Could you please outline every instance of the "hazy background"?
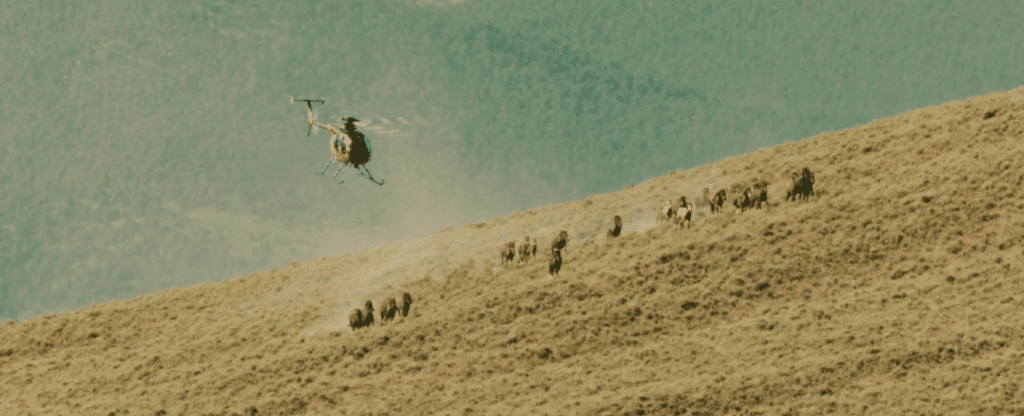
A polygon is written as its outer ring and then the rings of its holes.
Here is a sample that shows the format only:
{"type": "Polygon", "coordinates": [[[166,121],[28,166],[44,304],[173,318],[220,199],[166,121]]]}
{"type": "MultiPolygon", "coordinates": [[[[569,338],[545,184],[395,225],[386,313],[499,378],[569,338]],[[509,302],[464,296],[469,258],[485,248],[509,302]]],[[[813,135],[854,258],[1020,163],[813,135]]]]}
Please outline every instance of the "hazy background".
{"type": "Polygon", "coordinates": [[[1020,2],[822,2],[618,1],[271,1],[77,2],[1,0],[0,27],[0,319],[23,318],[286,265],[291,261],[331,255],[424,235],[447,225],[459,225],[615,190],[675,170],[956,99],[1024,85],[1023,8],[1020,2]],[[327,133],[306,137],[305,107],[289,98],[326,98],[316,109],[325,123],[351,115],[362,118],[375,154],[368,168],[387,184],[380,188],[347,169],[341,172],[342,186],[316,174],[328,160],[327,133]]]}

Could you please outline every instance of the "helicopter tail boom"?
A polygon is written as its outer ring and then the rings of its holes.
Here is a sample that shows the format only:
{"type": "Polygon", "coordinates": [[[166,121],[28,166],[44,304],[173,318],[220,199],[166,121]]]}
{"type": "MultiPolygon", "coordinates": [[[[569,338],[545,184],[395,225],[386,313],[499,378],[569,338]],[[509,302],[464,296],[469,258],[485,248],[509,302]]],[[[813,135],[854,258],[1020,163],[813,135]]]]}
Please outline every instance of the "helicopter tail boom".
{"type": "Polygon", "coordinates": [[[297,101],[303,102],[307,102],[308,121],[307,132],[307,136],[311,135],[311,128],[314,123],[314,119],[311,107],[313,102],[317,102],[323,104],[325,100],[317,99],[292,99],[293,103],[297,101]]]}

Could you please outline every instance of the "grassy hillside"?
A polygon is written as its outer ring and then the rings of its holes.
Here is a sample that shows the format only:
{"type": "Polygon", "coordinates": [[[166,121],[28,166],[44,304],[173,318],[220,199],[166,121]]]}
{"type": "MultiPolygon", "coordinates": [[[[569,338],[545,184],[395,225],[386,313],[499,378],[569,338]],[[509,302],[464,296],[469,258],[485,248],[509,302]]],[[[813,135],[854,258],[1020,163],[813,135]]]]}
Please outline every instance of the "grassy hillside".
{"type": "Polygon", "coordinates": [[[299,263],[222,282],[162,291],[143,297],[2,325],[0,340],[0,409],[5,414],[470,414],[823,414],[1002,414],[1024,412],[1019,382],[1024,372],[1021,356],[1024,222],[1018,190],[1024,180],[1024,156],[1018,144],[1024,132],[1024,88],[913,111],[840,132],[831,132],[661,177],[614,193],[509,215],[381,249],[299,263]],[[765,210],[700,216],[691,229],[678,231],[650,224],[659,201],[682,194],[695,197],[703,187],[736,187],[767,179],[772,206],[765,210]],[[546,280],[546,257],[525,266],[498,266],[498,244],[530,233],[546,243],[561,229],[571,230],[561,277],[546,280]],[[399,286],[414,296],[411,316],[351,334],[342,320],[352,305],[370,297],[376,302],[399,286]],[[783,203],[782,186],[789,172],[806,165],[816,172],[818,197],[804,203],[783,203]],[[615,213],[626,217],[625,235],[613,240],[593,237],[615,213]],[[378,282],[364,288],[355,284],[368,276],[378,282]]]}

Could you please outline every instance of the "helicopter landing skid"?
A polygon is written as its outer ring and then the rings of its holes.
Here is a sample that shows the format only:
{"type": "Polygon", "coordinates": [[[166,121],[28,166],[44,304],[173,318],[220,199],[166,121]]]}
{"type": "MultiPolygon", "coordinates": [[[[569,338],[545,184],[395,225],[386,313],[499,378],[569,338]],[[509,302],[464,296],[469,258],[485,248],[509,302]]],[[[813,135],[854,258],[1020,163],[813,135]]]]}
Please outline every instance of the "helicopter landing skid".
{"type": "MultiPolygon", "coordinates": [[[[379,186],[383,186],[385,182],[384,180],[378,181],[373,178],[368,169],[365,166],[361,165],[356,167],[360,175],[379,185],[379,186]]],[[[335,180],[338,174],[348,165],[343,163],[336,172],[332,179],[335,180]]],[[[329,164],[322,171],[317,173],[317,174],[322,176],[333,159],[327,163],[329,164]]],[[[344,183],[344,180],[338,182],[338,184],[344,183]]]]}
{"type": "Polygon", "coordinates": [[[380,186],[383,186],[385,181],[383,180],[379,181],[379,182],[374,179],[367,168],[363,165],[361,165],[360,167],[359,165],[360,175],[365,177],[380,186]],[[365,169],[365,175],[363,172],[365,169]]]}

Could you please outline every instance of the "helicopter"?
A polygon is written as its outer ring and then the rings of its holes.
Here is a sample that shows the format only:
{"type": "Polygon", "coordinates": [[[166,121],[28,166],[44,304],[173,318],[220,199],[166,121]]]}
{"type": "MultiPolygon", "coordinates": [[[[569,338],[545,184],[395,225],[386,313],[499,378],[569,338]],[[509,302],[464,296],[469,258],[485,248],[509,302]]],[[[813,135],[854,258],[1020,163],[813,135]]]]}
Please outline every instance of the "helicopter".
{"type": "MultiPolygon", "coordinates": [[[[372,150],[369,142],[362,133],[356,130],[355,122],[361,121],[353,117],[347,117],[343,126],[335,127],[329,124],[320,123],[312,111],[312,103],[324,104],[324,100],[304,99],[292,99],[292,102],[299,101],[307,103],[308,124],[307,136],[311,135],[311,129],[314,125],[332,133],[329,143],[331,157],[322,171],[317,174],[323,175],[332,162],[336,160],[342,164],[332,178],[333,181],[343,168],[350,165],[358,171],[360,175],[381,186],[384,184],[384,180],[378,181],[374,179],[365,164],[371,160],[372,150]]],[[[339,184],[345,182],[340,180],[339,184]]]]}

